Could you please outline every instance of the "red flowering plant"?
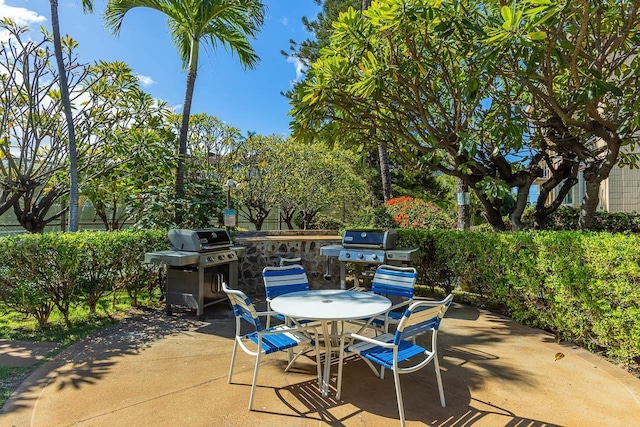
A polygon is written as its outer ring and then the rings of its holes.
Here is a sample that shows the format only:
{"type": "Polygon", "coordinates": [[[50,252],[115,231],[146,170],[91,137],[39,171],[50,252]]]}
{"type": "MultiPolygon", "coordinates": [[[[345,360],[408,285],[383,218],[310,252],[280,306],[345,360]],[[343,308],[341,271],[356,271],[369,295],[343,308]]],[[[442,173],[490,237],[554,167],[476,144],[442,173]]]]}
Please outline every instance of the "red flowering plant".
{"type": "Polygon", "coordinates": [[[404,228],[444,229],[450,229],[453,221],[447,214],[439,209],[435,206],[422,200],[408,196],[404,196],[391,199],[386,203],[385,207],[388,213],[392,215],[394,220],[399,227],[404,228]]]}

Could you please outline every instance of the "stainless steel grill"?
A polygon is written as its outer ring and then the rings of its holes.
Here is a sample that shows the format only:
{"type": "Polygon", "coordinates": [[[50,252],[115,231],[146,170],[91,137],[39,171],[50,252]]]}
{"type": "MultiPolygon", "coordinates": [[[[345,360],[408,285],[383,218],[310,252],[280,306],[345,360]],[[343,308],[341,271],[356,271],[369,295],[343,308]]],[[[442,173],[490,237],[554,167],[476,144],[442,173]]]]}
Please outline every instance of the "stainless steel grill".
{"type": "Polygon", "coordinates": [[[171,245],[171,250],[152,252],[145,254],[145,262],[163,265],[166,269],[166,313],[171,315],[173,306],[185,306],[196,310],[199,317],[204,318],[204,308],[227,299],[222,289],[222,281],[226,282],[231,287],[237,287],[238,277],[238,257],[244,251],[244,247],[234,246],[227,231],[223,229],[214,229],[196,230],[177,229],[169,231],[168,235],[171,245]]]}
{"type": "MultiPolygon", "coordinates": [[[[331,264],[336,257],[340,264],[340,289],[346,289],[346,270],[345,263],[350,262],[361,264],[377,265],[381,264],[404,265],[410,264],[417,259],[419,250],[415,248],[408,249],[395,247],[398,239],[397,231],[393,229],[385,230],[373,230],[355,229],[345,231],[343,235],[341,245],[328,245],[320,248],[320,253],[326,257],[326,271],[325,278],[330,279],[331,264]]],[[[354,285],[358,287],[358,279],[356,275],[354,285]]]]}

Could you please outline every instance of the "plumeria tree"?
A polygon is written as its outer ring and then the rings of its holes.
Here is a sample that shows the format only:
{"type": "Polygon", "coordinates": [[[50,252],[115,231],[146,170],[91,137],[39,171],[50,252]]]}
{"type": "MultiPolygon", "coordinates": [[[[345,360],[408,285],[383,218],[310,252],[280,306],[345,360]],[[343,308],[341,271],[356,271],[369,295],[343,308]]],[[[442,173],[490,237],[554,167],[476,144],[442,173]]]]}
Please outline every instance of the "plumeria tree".
{"type": "MultiPolygon", "coordinates": [[[[65,214],[68,209],[59,205],[70,193],[68,135],[59,87],[58,74],[52,52],[50,35],[44,31],[41,41],[30,40],[28,30],[5,20],[1,25],[11,34],[11,39],[0,46],[0,85],[1,89],[0,104],[2,125],[0,152],[3,159],[0,168],[3,185],[0,213],[12,208],[19,223],[29,232],[42,232],[45,226],[65,214]]],[[[107,171],[113,164],[106,157],[104,147],[113,131],[129,127],[134,120],[128,99],[140,90],[129,68],[121,63],[101,63],[91,66],[79,63],[75,53],[77,43],[69,38],[63,38],[63,47],[69,54],[65,67],[71,96],[70,101],[77,107],[73,122],[76,132],[79,176],[86,180],[107,171]]],[[[135,118],[145,121],[141,116],[135,118]]]]}
{"type": "Polygon", "coordinates": [[[379,0],[362,12],[352,9],[341,15],[327,44],[293,97],[294,135],[311,139],[320,133],[341,142],[374,127],[372,138],[394,141],[389,148],[412,163],[418,171],[422,166],[457,178],[477,194],[488,222],[497,230],[507,229],[502,216],[506,198],[514,188],[518,193],[509,219],[516,230],[524,226],[521,220],[533,184],[547,168],[551,173],[536,203],[537,226],[543,226],[545,218],[556,209],[576,181],[580,165],[587,165],[585,180],[593,183],[583,204],[585,212],[591,210],[597,188],[620,156],[628,163],[635,157],[620,152],[622,145],[632,146],[637,135],[636,126],[637,97],[631,96],[637,80],[637,36],[632,28],[637,26],[636,2],[585,2],[590,13],[580,12],[582,6],[566,7],[564,3],[532,0],[504,7],[500,2],[471,0],[449,3],[432,0],[379,0]],[[588,63],[597,57],[595,67],[588,63]]]}
{"type": "Polygon", "coordinates": [[[166,193],[173,193],[170,186],[175,170],[175,135],[172,131],[168,118],[171,113],[166,105],[153,99],[150,95],[139,90],[126,96],[130,115],[122,122],[103,133],[107,141],[102,150],[109,166],[104,172],[84,181],[81,187],[81,195],[92,203],[96,215],[102,222],[107,230],[119,230],[129,222],[137,220],[141,217],[143,207],[141,202],[149,192],[158,195],[158,190],[166,185],[166,193]]]}
{"type": "Polygon", "coordinates": [[[302,228],[306,229],[312,224],[319,213],[333,214],[335,216],[342,217],[367,204],[369,193],[364,179],[357,174],[349,152],[341,149],[329,149],[323,144],[308,145],[296,143],[292,140],[281,141],[278,147],[279,158],[285,159],[286,164],[280,169],[277,190],[276,203],[288,228],[293,229],[293,222],[296,214],[300,215],[302,228]]]}
{"type": "Polygon", "coordinates": [[[507,5],[492,4],[494,19],[487,21],[485,44],[487,51],[483,59],[502,78],[522,87],[528,100],[527,119],[539,136],[542,155],[554,158],[547,162],[553,177],[543,187],[536,206],[535,219],[543,225],[547,214],[559,207],[561,198],[548,205],[544,203],[556,180],[565,179],[565,187],[576,182],[576,171],[582,167],[586,188],[580,215],[580,228],[587,228],[591,226],[598,203],[601,183],[608,177],[614,165],[637,167],[638,159],[637,149],[640,125],[640,100],[637,95],[640,82],[640,36],[637,29],[640,25],[640,3],[636,0],[621,0],[566,2],[531,0],[507,5]],[[571,170],[569,176],[564,177],[563,170],[571,170]]]}

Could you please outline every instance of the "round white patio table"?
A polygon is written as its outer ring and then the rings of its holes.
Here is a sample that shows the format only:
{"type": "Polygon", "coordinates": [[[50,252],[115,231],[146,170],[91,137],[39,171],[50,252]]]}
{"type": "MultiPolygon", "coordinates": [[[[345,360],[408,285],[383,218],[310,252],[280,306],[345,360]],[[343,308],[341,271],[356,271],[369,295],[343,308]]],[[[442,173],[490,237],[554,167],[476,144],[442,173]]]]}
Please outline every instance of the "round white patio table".
{"type": "Polygon", "coordinates": [[[348,320],[367,319],[385,312],[391,307],[391,301],[383,296],[367,292],[358,292],[346,290],[308,290],[284,294],[274,298],[271,302],[271,310],[292,318],[302,318],[321,322],[325,345],[325,361],[322,392],[323,396],[327,397],[330,378],[331,355],[332,351],[331,347],[332,343],[329,332],[329,323],[348,320]]]}

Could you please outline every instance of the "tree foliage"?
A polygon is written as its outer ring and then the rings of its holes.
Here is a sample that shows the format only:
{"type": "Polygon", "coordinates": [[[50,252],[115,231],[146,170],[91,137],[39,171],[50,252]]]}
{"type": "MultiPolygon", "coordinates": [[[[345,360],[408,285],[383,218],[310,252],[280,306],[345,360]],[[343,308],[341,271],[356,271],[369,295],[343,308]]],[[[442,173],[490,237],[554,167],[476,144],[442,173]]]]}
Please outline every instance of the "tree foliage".
{"type": "MultiPolygon", "coordinates": [[[[598,203],[600,186],[617,162],[622,166],[637,166],[638,156],[636,152],[640,124],[638,90],[640,83],[640,59],[637,54],[640,42],[638,9],[640,2],[633,0],[584,1],[578,2],[547,2],[532,1],[503,6],[486,28],[487,62],[497,64],[495,73],[525,88],[530,103],[527,118],[541,136],[545,155],[557,157],[548,163],[555,177],[562,178],[561,169],[570,164],[571,173],[566,182],[575,182],[575,171],[580,166],[587,186],[580,217],[580,228],[590,228],[598,203]]],[[[542,223],[546,213],[555,210],[557,203],[544,208],[544,198],[550,191],[543,185],[535,220],[542,223]]]]}
{"type": "Polygon", "coordinates": [[[310,228],[319,213],[323,212],[338,218],[353,216],[354,211],[366,203],[367,189],[365,182],[355,172],[354,166],[349,158],[349,153],[339,149],[329,150],[323,145],[309,145],[296,143],[290,139],[279,146],[279,156],[284,159],[286,163],[282,170],[282,176],[278,182],[277,197],[277,203],[284,220],[289,229],[293,229],[293,220],[295,215],[299,213],[301,220],[301,228],[305,229],[310,228]]]}
{"type": "MultiPolygon", "coordinates": [[[[560,203],[575,182],[581,162],[587,165],[585,176],[588,182],[592,165],[598,165],[597,179],[604,179],[617,159],[622,141],[631,146],[634,133],[633,119],[618,118],[612,126],[601,127],[606,120],[593,115],[617,93],[611,80],[626,76],[626,87],[634,87],[636,77],[635,58],[628,55],[636,47],[636,3],[624,2],[621,7],[590,2],[591,14],[553,2],[526,1],[503,7],[498,2],[469,0],[460,2],[380,0],[363,12],[351,9],[340,15],[330,40],[293,95],[294,135],[313,139],[317,134],[343,142],[372,128],[378,130],[371,138],[395,142],[390,148],[417,167],[425,167],[459,178],[475,192],[483,206],[485,216],[494,229],[506,229],[501,213],[506,195],[515,187],[518,196],[510,217],[514,229],[522,228],[521,217],[528,200],[531,187],[546,166],[552,175],[543,188],[536,209],[540,224],[560,203]],[[601,40],[608,40],[611,46],[598,44],[595,35],[589,35],[593,49],[585,52],[574,72],[592,82],[588,58],[612,61],[607,73],[597,70],[595,74],[604,76],[599,85],[611,90],[590,91],[600,97],[587,103],[589,91],[556,83],[550,86],[559,93],[543,101],[533,89],[553,77],[570,76],[570,59],[580,57],[581,47],[574,49],[572,54],[556,55],[573,44],[580,46],[583,41],[573,34],[594,32],[596,26],[601,40]],[[579,111],[590,112],[581,129],[593,129],[574,138],[552,124],[579,111]],[[590,157],[580,145],[601,146],[596,137],[609,141],[606,152],[593,148],[590,157]],[[558,109],[553,116],[532,116],[532,112],[546,111],[544,105],[558,109]],[[626,133],[624,139],[610,131],[621,124],[626,133]],[[610,55],[616,45],[624,46],[624,52],[615,58],[610,55]],[[572,99],[583,107],[564,105],[562,99],[572,99]],[[546,196],[555,189],[555,199],[548,205],[546,196]],[[554,38],[543,36],[543,30],[553,33],[554,38]],[[606,15],[606,25],[597,24],[606,15]]],[[[610,111],[633,112],[636,101],[629,96],[625,104],[621,101],[610,111]]],[[[584,202],[585,210],[592,209],[590,195],[584,202]]]]}
{"type": "MultiPolygon", "coordinates": [[[[70,190],[69,175],[69,158],[67,125],[64,119],[57,71],[51,50],[50,34],[44,32],[40,41],[27,40],[28,30],[6,20],[0,25],[11,33],[11,38],[0,46],[1,124],[0,146],[2,190],[0,214],[12,208],[19,223],[29,232],[42,232],[46,225],[57,219],[66,212],[66,208],[51,210],[68,196],[70,190]]],[[[114,164],[105,147],[113,134],[144,122],[147,111],[135,110],[135,99],[140,93],[137,81],[127,66],[122,63],[98,63],[90,66],[79,63],[76,53],[77,43],[68,36],[62,40],[65,56],[70,98],[74,108],[74,125],[76,132],[78,172],[83,181],[108,171],[114,164]]]]}
{"type": "Polygon", "coordinates": [[[141,135],[142,139],[136,140],[134,146],[139,148],[139,154],[128,163],[122,173],[132,180],[127,192],[129,198],[127,211],[135,221],[134,228],[165,228],[176,227],[175,218],[175,207],[180,206],[183,218],[182,226],[189,228],[203,228],[219,225],[223,207],[223,196],[221,186],[224,182],[226,173],[219,160],[234,147],[239,134],[237,129],[225,124],[215,117],[204,114],[191,115],[187,145],[187,161],[185,161],[185,197],[176,201],[173,189],[177,163],[175,155],[177,144],[176,135],[179,131],[180,117],[174,114],[170,114],[162,120],[158,116],[155,127],[148,126],[145,130],[149,135],[141,135]]]}
{"type": "MultiPolygon", "coordinates": [[[[186,87],[180,128],[178,150],[178,160],[175,183],[176,188],[175,195],[177,202],[185,197],[185,163],[186,159],[189,122],[199,60],[200,43],[204,43],[213,48],[221,45],[236,54],[242,65],[253,69],[259,59],[250,42],[258,33],[264,21],[266,7],[258,0],[196,0],[187,2],[180,0],[160,0],[156,1],[142,0],[109,0],[105,14],[106,23],[115,33],[119,32],[126,14],[134,8],[143,7],[155,10],[167,16],[170,34],[187,71],[186,87]]],[[[183,218],[180,204],[176,204],[175,212],[175,223],[182,225],[183,218]]]]}
{"type": "MultiPolygon", "coordinates": [[[[343,133],[341,141],[343,147],[350,147],[353,157],[358,157],[360,174],[366,177],[370,191],[370,202],[372,206],[378,205],[395,193],[404,194],[415,194],[428,199],[441,197],[442,189],[432,175],[430,170],[423,168],[416,169],[415,162],[407,162],[404,157],[407,153],[390,152],[389,147],[395,145],[395,137],[374,127],[370,127],[359,132],[343,133]]],[[[314,19],[303,18],[303,23],[313,37],[298,43],[292,40],[289,53],[283,51],[283,55],[295,57],[308,67],[320,57],[322,50],[330,46],[331,36],[335,32],[334,23],[342,12],[352,8],[358,13],[369,6],[370,2],[359,0],[319,0],[315,2],[322,5],[322,9],[314,19]]],[[[324,133],[322,127],[314,128],[314,141],[323,141],[330,147],[336,144],[332,133],[324,133]]],[[[287,95],[290,99],[294,99],[301,86],[297,85],[287,95]]]]}
{"type": "Polygon", "coordinates": [[[222,159],[228,171],[228,176],[241,184],[230,193],[237,201],[240,214],[260,230],[269,214],[278,209],[289,229],[293,229],[293,220],[296,214],[301,214],[303,219],[303,228],[312,222],[319,212],[326,212],[336,215],[343,216],[355,209],[365,200],[366,188],[363,181],[357,176],[346,154],[340,151],[327,151],[325,147],[299,144],[276,135],[267,136],[249,135],[222,159]]]}
{"type": "Polygon", "coordinates": [[[164,103],[156,101],[148,94],[136,91],[128,96],[130,117],[125,126],[108,132],[107,142],[102,150],[109,165],[104,172],[84,181],[81,188],[83,194],[93,205],[96,216],[100,218],[106,230],[121,230],[127,222],[143,220],[145,210],[153,208],[145,204],[149,197],[154,197],[162,193],[173,193],[171,185],[176,166],[175,155],[175,144],[176,138],[168,122],[170,112],[164,103]]]}

